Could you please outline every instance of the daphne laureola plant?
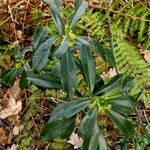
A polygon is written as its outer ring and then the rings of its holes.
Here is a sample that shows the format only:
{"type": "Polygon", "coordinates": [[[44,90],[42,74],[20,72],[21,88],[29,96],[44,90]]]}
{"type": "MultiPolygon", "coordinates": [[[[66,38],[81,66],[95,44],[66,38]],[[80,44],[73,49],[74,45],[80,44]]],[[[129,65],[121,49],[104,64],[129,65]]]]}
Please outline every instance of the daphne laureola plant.
{"type": "Polygon", "coordinates": [[[104,114],[110,117],[115,125],[126,138],[132,137],[134,134],[134,124],[127,117],[132,112],[134,105],[134,100],[129,94],[129,92],[133,86],[134,82],[133,78],[119,74],[112,78],[109,82],[105,83],[101,77],[96,72],[96,61],[93,54],[101,56],[103,60],[111,66],[115,66],[115,63],[112,50],[101,45],[96,39],[83,36],[79,36],[74,33],[76,23],[84,14],[87,8],[87,4],[85,0],[76,0],[74,4],[75,9],[66,22],[60,9],[62,2],[61,0],[44,0],[49,6],[52,18],[56,26],[57,32],[56,36],[50,36],[47,29],[44,27],[37,29],[34,35],[33,47],[29,47],[24,50],[24,53],[20,54],[20,55],[23,60],[23,56],[29,49],[33,49],[33,53],[32,57],[18,68],[17,67],[17,72],[13,73],[10,71],[3,74],[4,81],[9,78],[18,75],[22,75],[22,83],[25,83],[26,78],[35,84],[41,87],[62,90],[67,93],[67,101],[61,104],[53,110],[48,121],[41,132],[41,136],[42,140],[51,140],[58,137],[61,138],[68,138],[74,130],[76,115],[80,112],[84,110],[85,115],[81,122],[80,126],[78,130],[79,134],[84,139],[83,148],[85,150],[106,150],[107,148],[104,136],[100,127],[99,121],[104,114]],[[89,91],[89,95],[83,95],[77,90],[78,76],[81,73],[88,87],[89,91]],[[55,64],[50,67],[51,62],[55,64]]]}

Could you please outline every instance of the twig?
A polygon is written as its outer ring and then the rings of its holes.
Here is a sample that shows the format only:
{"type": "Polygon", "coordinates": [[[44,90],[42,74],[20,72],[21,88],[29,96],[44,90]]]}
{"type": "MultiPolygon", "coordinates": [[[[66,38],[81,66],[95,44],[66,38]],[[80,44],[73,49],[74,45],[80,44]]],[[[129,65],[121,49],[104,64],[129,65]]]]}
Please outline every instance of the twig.
{"type": "Polygon", "coordinates": [[[10,19],[11,19],[10,15],[6,20],[3,21],[0,25],[1,26],[5,23],[10,19]]]}
{"type": "Polygon", "coordinates": [[[149,121],[146,114],[145,110],[143,111],[144,115],[144,116],[147,122],[148,125],[149,123],[149,121]]]}
{"type": "Polygon", "coordinates": [[[13,17],[12,11],[11,10],[10,5],[6,6],[8,7],[8,9],[11,19],[13,23],[13,27],[15,36],[16,41],[17,39],[16,26],[15,21],[13,17]]]}
{"type": "MultiPolygon", "coordinates": [[[[23,24],[22,29],[24,30],[25,23],[27,14],[27,12],[25,12],[23,19],[23,24]]],[[[25,9],[28,9],[29,3],[30,0],[28,0],[26,5],[25,9]]]]}
{"type": "Polygon", "coordinates": [[[46,146],[45,150],[49,150],[48,149],[50,145],[50,143],[46,146]]]}
{"type": "Polygon", "coordinates": [[[2,150],[7,150],[1,146],[0,147],[2,150]]]}

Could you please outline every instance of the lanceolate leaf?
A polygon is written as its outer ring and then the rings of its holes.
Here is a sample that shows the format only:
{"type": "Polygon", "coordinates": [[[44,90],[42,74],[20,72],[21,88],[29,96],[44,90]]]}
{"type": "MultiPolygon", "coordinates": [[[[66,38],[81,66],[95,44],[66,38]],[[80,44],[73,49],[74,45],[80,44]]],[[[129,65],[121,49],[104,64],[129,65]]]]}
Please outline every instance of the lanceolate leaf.
{"type": "Polygon", "coordinates": [[[58,8],[59,8],[62,3],[62,0],[55,0],[55,3],[58,8]]]}
{"type": "Polygon", "coordinates": [[[40,46],[36,52],[35,53],[32,60],[33,68],[37,70],[42,70],[47,64],[49,60],[48,58],[49,56],[51,47],[54,43],[58,36],[53,36],[55,37],[52,37],[47,40],[41,45],[40,46]]]}
{"type": "Polygon", "coordinates": [[[55,23],[57,29],[60,35],[61,34],[62,35],[64,31],[64,22],[63,17],[59,9],[60,1],[58,4],[58,1],[52,0],[43,0],[49,5],[52,16],[55,23]]]}
{"type": "Polygon", "coordinates": [[[82,100],[82,99],[80,100],[76,100],[69,102],[64,103],[60,105],[55,109],[54,110],[51,114],[51,116],[49,120],[49,122],[56,121],[56,120],[60,120],[69,118],[73,116],[79,112],[87,107],[90,103],[90,101],[82,100]]]}
{"type": "Polygon", "coordinates": [[[41,28],[43,27],[39,28],[35,31],[33,38],[33,46],[34,50],[37,50],[40,45],[45,41],[48,35],[48,30],[45,28],[41,28]]]}
{"type": "Polygon", "coordinates": [[[60,88],[61,87],[59,83],[58,82],[57,80],[56,82],[52,79],[45,78],[41,76],[36,76],[38,77],[34,76],[30,76],[29,78],[28,76],[28,80],[32,81],[33,83],[39,86],[46,88],[60,88]]]}
{"type": "Polygon", "coordinates": [[[113,121],[117,127],[121,132],[123,134],[126,136],[133,136],[135,132],[133,123],[127,119],[127,118],[116,112],[112,110],[110,110],[106,112],[108,113],[108,114],[113,121]]]}
{"type": "Polygon", "coordinates": [[[77,81],[77,72],[74,60],[72,55],[70,51],[67,51],[62,57],[61,64],[61,68],[60,72],[62,73],[60,73],[62,85],[64,90],[67,92],[68,98],[72,98],[74,95],[76,85],[77,81]]]}
{"type": "Polygon", "coordinates": [[[87,47],[83,46],[82,47],[80,50],[80,58],[84,74],[85,79],[91,92],[93,91],[95,82],[96,70],[95,71],[96,64],[95,59],[90,53],[89,49],[87,47]]]}
{"type": "Polygon", "coordinates": [[[107,150],[105,139],[103,136],[102,132],[101,132],[97,122],[97,107],[93,107],[95,108],[91,109],[83,119],[80,126],[79,131],[82,135],[84,141],[83,146],[83,150],[98,150],[96,149],[103,150],[107,150]]]}
{"type": "Polygon", "coordinates": [[[55,66],[53,68],[51,72],[51,75],[55,76],[60,78],[60,62],[57,62],[55,66]]]}
{"type": "Polygon", "coordinates": [[[100,75],[96,74],[96,76],[94,88],[93,92],[95,95],[95,92],[101,88],[104,84],[104,82],[100,75]]]}
{"type": "Polygon", "coordinates": [[[28,82],[27,77],[28,77],[26,71],[24,69],[23,72],[22,72],[19,85],[22,90],[27,86],[28,82]]]}
{"type": "Polygon", "coordinates": [[[70,39],[69,37],[66,37],[62,42],[61,44],[55,52],[53,56],[54,57],[60,57],[68,50],[70,39]]]}
{"type": "Polygon", "coordinates": [[[12,85],[13,85],[15,81],[18,74],[18,72],[19,70],[15,68],[13,68],[13,69],[5,71],[4,71],[0,77],[3,83],[4,82],[5,84],[12,85]]]}
{"type": "Polygon", "coordinates": [[[82,45],[86,45],[90,49],[100,56],[101,56],[104,61],[108,62],[110,66],[115,66],[115,62],[114,58],[113,53],[110,49],[103,47],[97,40],[90,38],[89,38],[82,36],[78,36],[77,39],[77,44],[78,42],[84,44],[82,45]]]}
{"type": "Polygon", "coordinates": [[[72,117],[67,119],[54,121],[55,122],[50,122],[45,125],[41,133],[41,136],[42,140],[52,140],[52,139],[60,137],[61,138],[68,138],[71,134],[74,128],[75,120],[75,116],[72,117]]]}
{"type": "Polygon", "coordinates": [[[115,76],[108,82],[108,83],[103,86],[97,91],[95,95],[97,95],[107,93],[111,91],[112,91],[116,90],[120,85],[121,87],[122,82],[124,78],[124,76],[120,74],[119,74],[115,76]]]}
{"type": "Polygon", "coordinates": [[[23,67],[28,77],[30,76],[34,76],[34,72],[28,65],[24,65],[24,67],[23,67]]]}
{"type": "Polygon", "coordinates": [[[70,27],[73,28],[76,24],[79,19],[83,16],[87,8],[87,4],[85,0],[76,0],[75,3],[75,11],[71,16],[69,22],[70,27]]]}
{"type": "Polygon", "coordinates": [[[135,81],[134,83],[134,78],[132,77],[126,76],[124,80],[123,79],[122,91],[125,92],[129,91],[134,87],[135,81]]]}
{"type": "Polygon", "coordinates": [[[131,77],[126,76],[119,74],[115,76],[108,82],[108,83],[103,86],[98,90],[95,92],[95,95],[106,94],[115,93],[115,92],[119,94],[119,93],[121,94],[125,92],[129,92],[134,85],[134,79],[131,77]]]}
{"type": "Polygon", "coordinates": [[[107,99],[108,104],[110,104],[112,108],[110,108],[114,111],[123,115],[128,115],[132,112],[134,104],[134,102],[131,96],[125,95],[118,97],[108,100],[107,99]]]}

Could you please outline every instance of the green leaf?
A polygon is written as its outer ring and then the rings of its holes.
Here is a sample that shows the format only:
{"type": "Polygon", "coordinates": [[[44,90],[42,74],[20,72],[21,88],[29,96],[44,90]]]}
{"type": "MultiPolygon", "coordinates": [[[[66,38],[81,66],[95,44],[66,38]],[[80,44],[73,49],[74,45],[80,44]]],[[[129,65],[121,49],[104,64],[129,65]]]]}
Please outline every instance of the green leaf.
{"type": "Polygon", "coordinates": [[[73,132],[75,120],[75,116],[72,117],[67,119],[61,120],[56,121],[47,123],[42,130],[41,135],[42,140],[52,140],[52,139],[60,137],[61,138],[68,138],[71,134],[73,132]]]}
{"type": "Polygon", "coordinates": [[[27,46],[29,47],[25,47],[21,52],[23,57],[24,59],[24,57],[27,52],[31,52],[33,48],[32,46],[27,46]]]}
{"type": "Polygon", "coordinates": [[[113,121],[114,123],[121,132],[123,134],[128,137],[133,136],[135,132],[134,125],[134,124],[125,117],[118,113],[112,110],[110,110],[106,112],[108,113],[108,114],[113,121]]]}
{"type": "Polygon", "coordinates": [[[95,94],[95,95],[104,94],[108,92],[114,91],[115,90],[119,88],[117,87],[120,87],[123,81],[124,77],[123,75],[119,74],[115,76],[114,76],[110,81],[99,89],[95,94]]]}
{"type": "Polygon", "coordinates": [[[60,120],[69,118],[73,116],[79,112],[87,107],[90,103],[90,101],[87,101],[82,99],[80,100],[76,100],[64,103],[60,105],[56,108],[55,108],[51,114],[51,116],[48,122],[50,122],[60,120]]]}
{"type": "Polygon", "coordinates": [[[48,39],[41,45],[40,46],[36,52],[35,53],[32,60],[33,68],[37,70],[42,70],[47,64],[49,60],[48,58],[49,56],[51,47],[54,43],[58,36],[53,36],[55,37],[52,37],[48,39]]]}
{"type": "Polygon", "coordinates": [[[56,81],[52,78],[48,77],[50,78],[45,77],[41,75],[42,76],[29,76],[27,79],[31,81],[35,84],[41,87],[48,88],[60,88],[61,87],[57,80],[56,81]]]}
{"type": "Polygon", "coordinates": [[[96,74],[96,76],[94,88],[93,92],[95,95],[95,92],[101,88],[104,84],[104,82],[100,75],[96,74]]]}
{"type": "Polygon", "coordinates": [[[79,131],[80,132],[82,136],[84,141],[83,146],[83,150],[95,150],[99,149],[100,150],[107,150],[107,148],[106,144],[105,139],[98,125],[97,118],[97,108],[96,106],[90,110],[83,119],[80,126],[79,131]]]}
{"type": "Polygon", "coordinates": [[[61,57],[68,49],[70,41],[70,39],[71,38],[65,37],[61,44],[55,52],[53,56],[54,57],[61,57]]]}
{"type": "Polygon", "coordinates": [[[24,67],[23,67],[28,77],[30,76],[34,76],[35,75],[32,69],[26,64],[25,63],[24,67]]]}
{"type": "Polygon", "coordinates": [[[58,8],[59,8],[62,3],[62,0],[55,0],[55,3],[58,8]]]}
{"type": "Polygon", "coordinates": [[[130,90],[134,87],[135,82],[133,77],[125,76],[125,79],[123,80],[122,91],[122,92],[126,92],[130,90]]]}
{"type": "Polygon", "coordinates": [[[88,6],[86,1],[84,0],[76,0],[75,3],[75,12],[74,10],[73,15],[72,13],[69,20],[69,24],[71,28],[73,28],[81,17],[83,16],[88,6]]]}
{"type": "Polygon", "coordinates": [[[18,74],[18,69],[14,68],[12,68],[12,69],[4,71],[0,77],[3,83],[4,82],[6,84],[11,85],[12,86],[16,80],[16,78],[18,74]]]}
{"type": "Polygon", "coordinates": [[[111,105],[111,109],[114,111],[123,115],[128,115],[133,111],[134,103],[134,102],[132,97],[127,95],[125,95],[111,99],[107,100],[107,103],[111,105]]]}
{"type": "Polygon", "coordinates": [[[33,46],[34,50],[37,50],[40,45],[45,41],[48,36],[48,32],[47,28],[44,28],[43,27],[36,29],[36,30],[33,36],[33,46]]]}
{"type": "Polygon", "coordinates": [[[113,52],[109,49],[101,45],[96,39],[90,38],[83,36],[78,36],[77,39],[78,44],[80,43],[87,46],[87,47],[100,56],[101,56],[104,61],[108,62],[110,66],[115,66],[115,62],[113,52]]]}
{"type": "Polygon", "coordinates": [[[61,63],[61,67],[60,72],[61,80],[64,91],[68,92],[67,93],[68,98],[72,98],[74,95],[76,85],[77,81],[77,72],[74,60],[72,55],[70,51],[67,51],[62,57],[61,63]]]}
{"type": "Polygon", "coordinates": [[[26,72],[25,71],[24,69],[23,72],[22,72],[19,85],[22,90],[27,86],[28,82],[27,77],[28,77],[26,72]]]}
{"type": "Polygon", "coordinates": [[[55,76],[60,78],[60,66],[61,68],[60,63],[61,62],[57,62],[55,66],[53,68],[51,72],[51,75],[55,76]]]}
{"type": "Polygon", "coordinates": [[[44,2],[45,2],[49,5],[53,20],[60,35],[62,35],[64,32],[64,20],[62,15],[59,9],[60,2],[59,4],[58,1],[52,0],[44,0],[44,2]]]}
{"type": "Polygon", "coordinates": [[[96,64],[95,59],[90,53],[89,49],[87,47],[83,46],[82,46],[80,50],[80,58],[82,66],[85,79],[91,92],[93,91],[95,82],[96,70],[95,71],[96,64]]]}

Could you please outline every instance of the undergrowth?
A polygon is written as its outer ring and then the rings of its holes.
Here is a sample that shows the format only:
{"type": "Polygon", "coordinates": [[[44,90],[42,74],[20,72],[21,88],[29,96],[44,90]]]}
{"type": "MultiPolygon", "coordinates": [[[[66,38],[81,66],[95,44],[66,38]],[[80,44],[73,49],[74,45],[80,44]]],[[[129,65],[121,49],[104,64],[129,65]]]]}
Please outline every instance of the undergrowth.
{"type": "Polygon", "coordinates": [[[150,105],[150,93],[149,89],[150,81],[150,65],[144,59],[140,53],[138,49],[139,49],[138,45],[140,44],[147,51],[150,47],[150,25],[149,27],[150,22],[149,17],[150,19],[150,9],[138,1],[131,3],[131,1],[123,2],[121,0],[117,1],[113,1],[108,9],[102,6],[93,6],[94,8],[89,9],[87,13],[83,16],[78,25],[79,28],[82,29],[82,32],[86,32],[90,36],[98,38],[101,43],[112,48],[114,52],[115,58],[117,65],[118,71],[127,75],[130,75],[134,77],[136,81],[136,85],[132,91],[131,94],[135,96],[136,94],[137,99],[142,100],[147,104],[145,105],[150,105]],[[132,41],[131,43],[131,38],[133,42],[134,40],[134,45],[132,41]]]}

